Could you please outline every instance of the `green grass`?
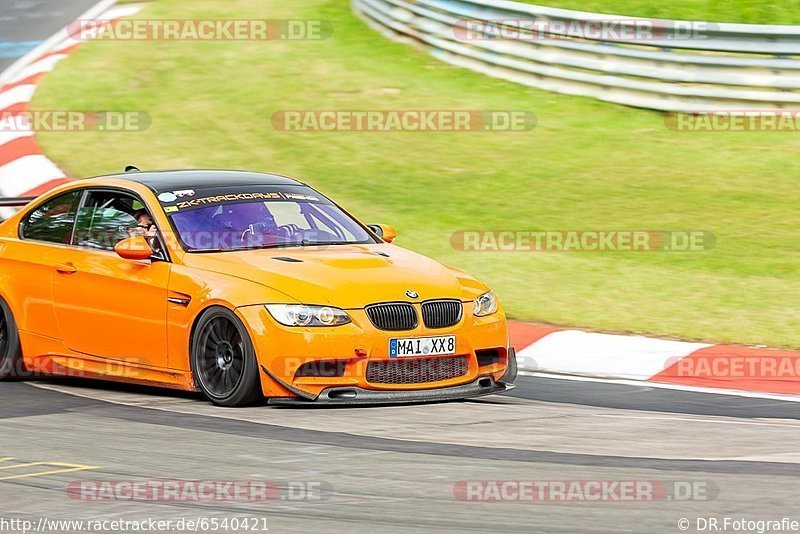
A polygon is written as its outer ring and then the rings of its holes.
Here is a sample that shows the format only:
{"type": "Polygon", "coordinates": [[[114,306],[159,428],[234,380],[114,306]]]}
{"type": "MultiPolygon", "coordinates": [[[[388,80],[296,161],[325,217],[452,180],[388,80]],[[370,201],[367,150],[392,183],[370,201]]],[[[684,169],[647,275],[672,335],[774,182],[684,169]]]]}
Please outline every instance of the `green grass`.
{"type": "Polygon", "coordinates": [[[531,89],[446,65],[413,48],[386,40],[353,15],[344,0],[307,0],[301,4],[270,0],[162,0],[148,6],[141,18],[322,18],[335,24],[334,37],[324,42],[210,43],[168,42],[93,42],[83,47],[45,79],[33,102],[37,109],[142,110],[151,114],[153,126],[141,133],[43,133],[38,136],[46,152],[75,177],[118,171],[131,162],[145,169],[193,167],[240,168],[280,172],[303,179],[345,204],[365,221],[390,223],[400,231],[399,244],[468,270],[494,286],[512,317],[612,331],[631,331],[684,338],[800,347],[800,244],[797,225],[800,203],[797,155],[800,137],[791,133],[680,133],[666,129],[662,114],[531,89]],[[530,110],[536,113],[540,123],[530,132],[463,133],[287,133],[272,129],[271,114],[284,109],[410,109],[530,110]],[[716,249],[693,253],[471,253],[452,250],[450,234],[463,229],[514,230],[610,229],[705,230],[716,233],[716,249]]]}
{"type": "Polygon", "coordinates": [[[655,2],[651,0],[520,0],[525,3],[556,7],[574,10],[652,18],[659,18],[721,22],[731,22],[761,24],[800,24],[800,0],[784,0],[779,2],[759,0],[675,0],[668,2],[655,2]]]}

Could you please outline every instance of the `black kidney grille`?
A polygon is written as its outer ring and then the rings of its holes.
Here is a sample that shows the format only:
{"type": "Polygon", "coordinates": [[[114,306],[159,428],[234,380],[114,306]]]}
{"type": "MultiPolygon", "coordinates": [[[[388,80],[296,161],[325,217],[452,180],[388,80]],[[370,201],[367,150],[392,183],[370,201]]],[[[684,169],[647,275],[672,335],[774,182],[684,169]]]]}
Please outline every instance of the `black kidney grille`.
{"type": "Polygon", "coordinates": [[[456,378],[467,374],[469,367],[468,356],[455,356],[455,357],[421,358],[369,361],[366,378],[368,382],[376,384],[412,384],[434,382],[456,378]]]}
{"type": "Polygon", "coordinates": [[[407,303],[389,303],[385,304],[377,304],[366,307],[366,311],[370,320],[375,327],[381,330],[392,331],[411,330],[417,327],[418,323],[417,313],[413,306],[407,303]]]}
{"type": "Polygon", "coordinates": [[[427,301],[422,304],[422,315],[425,326],[432,329],[445,328],[456,325],[461,319],[463,312],[463,304],[457,300],[438,300],[434,301],[427,301]]]}

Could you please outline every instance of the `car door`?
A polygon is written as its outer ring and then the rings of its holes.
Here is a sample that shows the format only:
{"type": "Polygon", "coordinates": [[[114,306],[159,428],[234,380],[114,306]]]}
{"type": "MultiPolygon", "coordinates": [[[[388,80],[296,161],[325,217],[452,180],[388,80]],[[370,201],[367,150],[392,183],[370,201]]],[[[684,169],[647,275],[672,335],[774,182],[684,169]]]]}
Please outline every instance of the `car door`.
{"type": "Polygon", "coordinates": [[[17,296],[20,312],[17,318],[20,328],[32,334],[51,339],[60,339],[53,309],[51,281],[54,266],[70,247],[77,209],[83,194],[83,190],[71,190],[43,201],[24,216],[20,224],[19,231],[21,247],[8,247],[3,250],[4,261],[13,266],[12,290],[17,296]]]}
{"type": "Polygon", "coordinates": [[[168,288],[171,265],[168,261],[159,260],[131,261],[119,257],[113,249],[116,244],[130,235],[137,225],[133,212],[144,207],[142,201],[131,193],[114,190],[87,190],[78,209],[72,247],[63,250],[53,273],[52,283],[55,314],[61,336],[68,348],[80,353],[147,366],[168,367],[166,319],[168,288]]]}

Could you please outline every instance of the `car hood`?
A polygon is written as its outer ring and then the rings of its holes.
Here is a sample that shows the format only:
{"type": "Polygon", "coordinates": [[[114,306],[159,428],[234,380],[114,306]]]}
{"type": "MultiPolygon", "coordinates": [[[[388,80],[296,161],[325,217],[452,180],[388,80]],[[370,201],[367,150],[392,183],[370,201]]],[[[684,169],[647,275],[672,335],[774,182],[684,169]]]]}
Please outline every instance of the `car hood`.
{"type": "Polygon", "coordinates": [[[255,282],[279,291],[305,304],[329,305],[348,309],[361,308],[371,303],[394,301],[421,301],[439,298],[473,299],[487,290],[486,286],[467,274],[439,263],[422,255],[388,244],[369,245],[342,245],[323,247],[306,247],[237,251],[218,253],[186,254],[183,261],[187,266],[229,275],[255,282]],[[413,291],[419,295],[418,299],[409,298],[405,291],[413,291]]]}

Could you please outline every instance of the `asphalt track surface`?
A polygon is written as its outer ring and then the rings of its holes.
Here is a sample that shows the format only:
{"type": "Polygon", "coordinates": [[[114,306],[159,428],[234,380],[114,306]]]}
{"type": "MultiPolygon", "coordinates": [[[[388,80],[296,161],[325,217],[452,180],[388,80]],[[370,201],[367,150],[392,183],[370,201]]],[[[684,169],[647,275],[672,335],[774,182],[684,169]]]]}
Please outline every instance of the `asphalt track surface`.
{"type": "Polygon", "coordinates": [[[26,52],[64,28],[72,21],[97,3],[98,0],[0,0],[0,73],[7,68],[26,52]]]}
{"type": "MultiPolygon", "coordinates": [[[[170,532],[210,531],[211,524],[190,525],[180,520],[229,520],[215,532],[234,532],[234,521],[251,518],[249,532],[460,532],[698,532],[698,518],[763,520],[800,519],[797,496],[800,485],[800,403],[674,391],[647,387],[521,377],[518,388],[510,394],[463,402],[375,408],[315,409],[260,406],[244,409],[217,409],[195,395],[109,384],[55,380],[0,383],[0,532],[23,532],[24,526],[42,532],[117,532],[119,528],[87,530],[91,525],[39,524],[39,520],[172,520],[170,532]],[[67,493],[68,485],[81,481],[138,481],[157,480],[269,481],[280,489],[269,501],[85,501],[67,493]],[[494,502],[461,500],[459,481],[650,481],[671,494],[651,501],[494,502]],[[690,500],[679,499],[674,490],[694,486],[690,500]],[[28,519],[32,524],[8,523],[13,519],[28,519]]],[[[0,71],[95,4],[95,0],[0,0],[0,71]]]]}
{"type": "Polygon", "coordinates": [[[697,518],[777,519],[800,516],[796,497],[800,472],[800,404],[786,402],[628,386],[523,377],[514,393],[469,401],[425,405],[322,409],[259,406],[243,409],[220,409],[195,395],[121,385],[61,380],[0,383],[0,460],[0,505],[0,518],[67,520],[157,520],[257,518],[272,532],[318,531],[325,532],[679,532],[678,521],[686,517],[695,533],[697,518]],[[664,497],[653,501],[493,502],[462,500],[455,488],[464,481],[650,481],[663,488],[699,487],[692,500],[664,497]],[[181,480],[270,481],[281,490],[267,502],[92,502],[71,498],[65,488],[76,481],[138,481],[156,479],[181,480]],[[77,470],[58,473],[60,463],[77,470]]]}

